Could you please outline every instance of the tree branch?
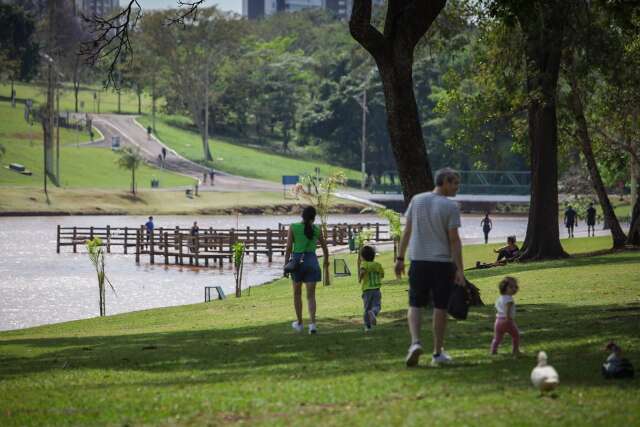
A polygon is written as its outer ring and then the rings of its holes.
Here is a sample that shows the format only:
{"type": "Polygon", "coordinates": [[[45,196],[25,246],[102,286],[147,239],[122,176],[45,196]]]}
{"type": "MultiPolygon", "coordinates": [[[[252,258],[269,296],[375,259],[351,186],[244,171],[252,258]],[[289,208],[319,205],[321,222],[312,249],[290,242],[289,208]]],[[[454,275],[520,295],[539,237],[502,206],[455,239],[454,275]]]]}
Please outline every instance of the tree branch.
{"type": "Polygon", "coordinates": [[[632,143],[624,141],[614,137],[598,127],[594,130],[606,139],[606,140],[628,152],[633,158],[637,164],[640,164],[640,154],[638,149],[632,143]]]}
{"type": "Polygon", "coordinates": [[[385,45],[385,40],[382,34],[371,24],[372,6],[372,0],[353,0],[352,14],[349,23],[350,32],[354,39],[359,43],[376,59],[382,55],[385,45]]]}
{"type": "Polygon", "coordinates": [[[115,78],[117,65],[122,56],[125,55],[131,59],[133,51],[129,36],[129,32],[134,29],[141,16],[141,7],[137,0],[129,0],[127,6],[119,13],[109,18],[105,18],[95,15],[91,17],[82,16],[85,22],[89,23],[93,40],[81,43],[79,54],[86,57],[86,62],[92,66],[94,66],[101,60],[111,57],[105,87],[112,85],[117,88],[119,84],[115,78]],[[134,10],[134,5],[138,8],[134,10]]]}
{"type": "MultiPolygon", "coordinates": [[[[130,32],[134,30],[139,20],[142,16],[142,9],[138,0],[128,0],[127,5],[117,14],[108,18],[100,17],[95,15],[91,17],[83,17],[91,28],[92,40],[81,43],[79,54],[86,57],[86,62],[92,66],[104,59],[110,59],[105,87],[112,85],[117,88],[120,84],[115,77],[117,72],[117,66],[122,56],[126,56],[130,62],[133,56],[133,51],[130,39],[130,32]]],[[[184,12],[180,12],[176,17],[168,20],[168,26],[177,23],[184,25],[187,18],[191,17],[196,20],[199,8],[207,0],[177,0],[178,7],[189,7],[184,12]]]]}
{"type": "Polygon", "coordinates": [[[183,12],[178,12],[178,15],[174,18],[169,18],[167,22],[168,25],[178,24],[185,25],[185,19],[192,17],[193,21],[197,20],[198,8],[207,0],[196,0],[190,1],[182,0],[178,0],[177,3],[179,8],[185,6],[189,8],[183,12]]]}

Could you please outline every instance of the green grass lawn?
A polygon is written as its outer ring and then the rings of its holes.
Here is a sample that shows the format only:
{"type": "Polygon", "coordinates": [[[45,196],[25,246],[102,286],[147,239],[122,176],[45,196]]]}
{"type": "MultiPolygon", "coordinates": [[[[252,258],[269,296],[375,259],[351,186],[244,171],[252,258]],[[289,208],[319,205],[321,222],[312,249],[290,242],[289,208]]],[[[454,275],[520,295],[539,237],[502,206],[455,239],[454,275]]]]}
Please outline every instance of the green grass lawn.
{"type": "MultiPolygon", "coordinates": [[[[282,175],[293,175],[314,174],[315,167],[319,167],[322,175],[328,175],[338,170],[343,170],[349,179],[360,180],[360,172],[320,162],[292,158],[281,155],[266,153],[257,149],[233,144],[212,137],[209,141],[211,151],[214,158],[213,166],[218,169],[232,174],[277,182],[281,182],[282,175]]],[[[170,125],[165,117],[156,121],[157,135],[159,139],[182,155],[194,161],[202,162],[203,153],[200,135],[170,125]]],[[[151,124],[151,119],[148,115],[138,119],[145,127],[151,124]]]]}
{"type": "MultiPolygon", "coordinates": [[[[486,306],[472,309],[468,321],[450,321],[446,347],[457,363],[449,367],[429,368],[425,357],[418,369],[405,369],[404,358],[409,341],[406,323],[407,283],[391,278],[391,256],[387,252],[379,257],[389,276],[383,283],[383,308],[376,330],[366,335],[362,330],[360,291],[353,277],[334,279],[331,287],[318,287],[319,335],[295,334],[289,326],[293,316],[290,285],[284,279],[252,290],[250,295],[211,303],[152,310],[0,333],[0,425],[130,425],[134,424],[197,425],[422,426],[431,424],[477,426],[511,425],[522,426],[628,426],[640,424],[639,380],[606,381],[599,375],[607,340],[616,340],[636,366],[640,367],[640,252],[623,253],[539,263],[519,264],[467,273],[469,278],[480,287],[486,306]],[[508,338],[496,358],[488,356],[498,281],[507,273],[518,277],[522,288],[516,297],[525,358],[510,358],[508,338]],[[559,371],[561,383],[556,398],[540,398],[528,381],[537,350],[546,350],[551,364],[559,371]]],[[[575,253],[608,246],[607,239],[576,239],[570,244],[575,253]]],[[[489,249],[484,245],[465,248],[465,258],[470,261],[489,249]]],[[[424,331],[424,342],[430,342],[431,332],[424,331]]]]}
{"type": "MultiPolygon", "coordinates": [[[[23,108],[12,108],[9,102],[0,102],[0,143],[6,150],[0,161],[0,186],[41,187],[43,182],[43,166],[42,127],[36,123],[31,128],[23,118],[23,108]],[[30,176],[22,175],[6,168],[9,163],[18,163],[23,165],[34,173],[30,176]]],[[[61,144],[60,162],[61,186],[72,188],[103,188],[127,190],[130,186],[131,173],[118,167],[116,163],[118,155],[109,149],[93,147],[77,147],[77,142],[86,142],[89,137],[85,134],[61,128],[60,133],[61,144]]],[[[158,177],[163,188],[193,184],[194,180],[183,176],[163,171],[143,164],[136,172],[137,188],[150,188],[151,177],[158,177]]]]}
{"type": "MultiPolygon", "coordinates": [[[[115,113],[118,111],[117,104],[117,93],[111,89],[105,89],[101,86],[95,85],[88,87],[83,85],[80,90],[78,96],[79,102],[84,100],[84,108],[79,108],[80,112],[98,113],[98,99],[100,113],[115,113]],[[94,93],[98,92],[98,96],[94,101],[94,93]]],[[[34,82],[32,83],[15,83],[16,96],[20,99],[31,99],[38,103],[46,103],[46,87],[40,86],[34,82]]],[[[131,91],[121,90],[121,112],[137,114],[138,110],[138,99],[136,94],[131,91]]],[[[60,107],[61,111],[75,111],[75,99],[73,89],[71,84],[65,84],[61,92],[60,101],[60,107]]],[[[0,84],[0,95],[10,99],[11,93],[11,87],[9,83],[4,82],[0,84]]],[[[144,93],[142,96],[142,112],[151,112],[151,98],[144,93]]],[[[22,111],[23,106],[19,104],[18,108],[22,111]]]]}

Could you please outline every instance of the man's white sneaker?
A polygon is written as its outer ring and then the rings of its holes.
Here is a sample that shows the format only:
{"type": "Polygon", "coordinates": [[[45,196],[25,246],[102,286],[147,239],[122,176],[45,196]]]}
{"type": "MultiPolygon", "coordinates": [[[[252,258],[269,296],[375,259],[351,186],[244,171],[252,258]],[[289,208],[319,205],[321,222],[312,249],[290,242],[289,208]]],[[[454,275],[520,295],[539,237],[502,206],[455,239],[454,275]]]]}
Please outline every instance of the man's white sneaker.
{"type": "Polygon", "coordinates": [[[303,331],[303,326],[302,324],[297,322],[298,321],[293,321],[291,325],[294,330],[299,333],[303,331]]]}
{"type": "Polygon", "coordinates": [[[408,353],[406,359],[406,367],[414,367],[418,365],[419,359],[423,352],[423,349],[420,343],[413,343],[409,348],[408,353]]]}
{"type": "Polygon", "coordinates": [[[311,323],[310,325],[309,323],[309,334],[316,334],[317,332],[317,328],[315,323],[311,323]]]}
{"type": "Polygon", "coordinates": [[[438,366],[441,364],[445,364],[454,362],[453,361],[453,360],[446,352],[442,351],[438,356],[432,356],[431,365],[432,366],[438,366]]]}
{"type": "Polygon", "coordinates": [[[374,311],[373,310],[369,310],[368,313],[370,324],[373,326],[377,325],[377,319],[374,311]]]}

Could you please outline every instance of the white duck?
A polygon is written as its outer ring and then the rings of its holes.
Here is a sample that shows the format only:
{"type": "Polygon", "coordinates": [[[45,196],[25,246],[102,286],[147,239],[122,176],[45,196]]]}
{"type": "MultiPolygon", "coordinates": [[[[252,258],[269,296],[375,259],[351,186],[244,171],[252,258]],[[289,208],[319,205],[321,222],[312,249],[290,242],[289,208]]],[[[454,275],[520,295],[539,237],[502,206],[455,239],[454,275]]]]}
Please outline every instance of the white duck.
{"type": "Polygon", "coordinates": [[[556,370],[551,366],[547,364],[547,354],[543,351],[538,352],[538,365],[532,370],[531,377],[532,384],[543,393],[555,389],[559,383],[559,376],[556,370]]]}

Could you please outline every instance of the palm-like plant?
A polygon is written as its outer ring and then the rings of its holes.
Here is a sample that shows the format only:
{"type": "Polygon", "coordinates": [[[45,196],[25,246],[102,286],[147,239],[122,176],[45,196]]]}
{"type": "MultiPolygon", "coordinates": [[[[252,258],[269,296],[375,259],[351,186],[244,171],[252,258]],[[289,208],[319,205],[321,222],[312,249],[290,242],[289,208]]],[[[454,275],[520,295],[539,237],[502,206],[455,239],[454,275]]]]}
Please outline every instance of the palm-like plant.
{"type": "Polygon", "coordinates": [[[121,152],[120,157],[117,161],[118,166],[124,169],[130,170],[132,174],[131,188],[131,192],[135,195],[135,170],[139,167],[143,160],[143,159],[138,148],[134,149],[130,147],[125,147],[121,152]]]}
{"type": "Polygon", "coordinates": [[[105,283],[109,285],[114,293],[115,295],[115,289],[108,278],[105,271],[105,254],[102,246],[102,242],[99,237],[95,237],[92,239],[87,241],[86,245],[89,253],[89,257],[96,271],[97,275],[99,290],[99,300],[100,316],[106,316],[106,306],[105,283]]]}

